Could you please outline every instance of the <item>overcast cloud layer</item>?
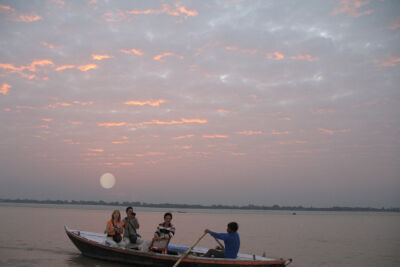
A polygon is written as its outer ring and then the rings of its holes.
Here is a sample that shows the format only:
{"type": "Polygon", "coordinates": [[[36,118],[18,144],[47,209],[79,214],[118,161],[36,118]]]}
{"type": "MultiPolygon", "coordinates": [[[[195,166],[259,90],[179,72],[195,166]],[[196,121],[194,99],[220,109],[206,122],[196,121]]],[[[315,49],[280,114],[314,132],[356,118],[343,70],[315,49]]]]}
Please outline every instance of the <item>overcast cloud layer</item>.
{"type": "Polygon", "coordinates": [[[171,203],[287,205],[400,207],[400,72],[400,2],[396,0],[281,1],[69,1],[55,0],[51,1],[0,1],[0,198],[167,202],[171,203]],[[103,189],[98,181],[105,172],[114,173],[117,184],[111,189],[103,189]]]}

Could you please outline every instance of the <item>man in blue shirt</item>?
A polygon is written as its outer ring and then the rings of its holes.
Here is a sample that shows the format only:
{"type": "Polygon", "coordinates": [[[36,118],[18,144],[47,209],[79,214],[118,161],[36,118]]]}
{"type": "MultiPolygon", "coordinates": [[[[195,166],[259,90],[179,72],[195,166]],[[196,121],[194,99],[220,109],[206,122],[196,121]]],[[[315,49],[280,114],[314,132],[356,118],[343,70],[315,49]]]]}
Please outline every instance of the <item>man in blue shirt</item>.
{"type": "Polygon", "coordinates": [[[232,259],[236,258],[240,247],[240,240],[239,235],[237,232],[238,228],[238,224],[235,222],[230,222],[227,226],[227,233],[216,233],[207,229],[206,228],[205,232],[208,233],[215,238],[223,240],[225,244],[225,249],[223,250],[210,249],[204,256],[204,257],[227,258],[232,258],[232,259]]]}

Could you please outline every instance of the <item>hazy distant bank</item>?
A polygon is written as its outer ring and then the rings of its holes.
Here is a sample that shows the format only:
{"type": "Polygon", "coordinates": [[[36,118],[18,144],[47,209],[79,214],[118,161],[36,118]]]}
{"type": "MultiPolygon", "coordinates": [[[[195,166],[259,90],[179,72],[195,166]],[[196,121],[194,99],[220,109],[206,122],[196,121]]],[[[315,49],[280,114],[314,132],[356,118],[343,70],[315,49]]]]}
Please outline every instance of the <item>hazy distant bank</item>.
{"type": "Polygon", "coordinates": [[[246,210],[273,210],[296,211],[362,211],[385,212],[400,212],[400,208],[389,208],[381,207],[383,208],[361,207],[341,207],[337,206],[331,207],[314,207],[292,206],[278,206],[280,205],[266,206],[254,205],[250,204],[245,206],[229,205],[211,205],[189,204],[163,203],[128,202],[114,202],[96,201],[56,200],[44,200],[22,199],[0,199],[0,202],[7,203],[23,203],[46,204],[73,205],[88,205],[123,206],[147,207],[152,208],[172,208],[195,209],[223,209],[246,210]]]}

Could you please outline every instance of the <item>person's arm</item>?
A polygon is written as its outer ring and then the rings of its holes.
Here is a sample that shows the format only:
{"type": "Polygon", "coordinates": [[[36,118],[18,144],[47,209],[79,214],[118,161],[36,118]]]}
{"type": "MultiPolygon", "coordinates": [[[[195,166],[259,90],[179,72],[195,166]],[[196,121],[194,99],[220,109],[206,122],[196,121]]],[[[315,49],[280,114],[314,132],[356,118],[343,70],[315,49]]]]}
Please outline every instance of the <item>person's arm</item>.
{"type": "Polygon", "coordinates": [[[114,228],[110,222],[107,222],[106,229],[105,228],[105,233],[108,235],[113,235],[114,233],[114,228]]]}
{"type": "Polygon", "coordinates": [[[134,221],[134,227],[137,229],[139,229],[140,226],[137,218],[135,216],[134,221]]]}
{"type": "Polygon", "coordinates": [[[209,231],[210,235],[218,239],[224,240],[225,241],[229,239],[229,234],[227,233],[217,233],[210,231],[210,233],[209,231]]]}

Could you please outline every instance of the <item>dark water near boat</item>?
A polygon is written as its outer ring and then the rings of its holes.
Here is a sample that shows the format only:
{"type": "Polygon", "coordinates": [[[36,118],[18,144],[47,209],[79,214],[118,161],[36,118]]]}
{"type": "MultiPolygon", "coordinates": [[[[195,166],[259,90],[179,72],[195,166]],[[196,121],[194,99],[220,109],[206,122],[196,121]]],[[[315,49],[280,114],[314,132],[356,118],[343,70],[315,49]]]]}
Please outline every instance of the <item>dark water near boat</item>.
{"type": "MultiPolygon", "coordinates": [[[[289,266],[306,267],[329,266],[400,266],[400,213],[334,212],[298,212],[293,216],[291,212],[211,210],[181,210],[172,210],[177,231],[172,243],[190,246],[202,233],[206,227],[216,231],[224,232],[228,221],[238,221],[242,247],[239,252],[261,255],[264,251],[268,257],[285,258],[293,258],[294,262],[289,266]]],[[[106,222],[110,217],[114,207],[94,206],[0,204],[0,266],[128,266],[83,257],[66,236],[63,227],[67,224],[70,228],[96,232],[103,232],[106,222]]],[[[148,240],[152,236],[156,226],[162,219],[165,209],[138,209],[137,213],[141,227],[139,233],[148,240]]],[[[215,247],[216,241],[207,235],[198,246],[215,247]]],[[[118,207],[123,215],[124,208],[118,207]]]]}

